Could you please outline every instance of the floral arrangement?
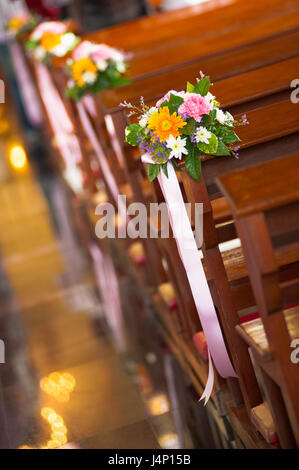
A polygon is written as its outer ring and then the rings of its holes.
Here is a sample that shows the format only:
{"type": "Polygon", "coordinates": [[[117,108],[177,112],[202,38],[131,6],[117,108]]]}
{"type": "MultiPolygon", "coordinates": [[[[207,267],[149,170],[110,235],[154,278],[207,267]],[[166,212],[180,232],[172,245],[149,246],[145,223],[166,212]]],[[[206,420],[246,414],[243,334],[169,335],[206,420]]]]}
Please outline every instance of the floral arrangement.
{"type": "Polygon", "coordinates": [[[60,57],[64,57],[67,53],[71,51],[76,47],[80,40],[74,33],[68,31],[66,23],[55,21],[48,21],[39,24],[33,31],[29,39],[26,43],[26,48],[32,55],[34,59],[40,62],[46,62],[51,56],[60,57]]]}
{"type": "Polygon", "coordinates": [[[39,21],[37,17],[32,15],[28,13],[24,13],[24,14],[16,16],[11,17],[6,26],[6,29],[11,33],[17,38],[26,33],[28,33],[32,31],[37,25],[39,21]]]}
{"type": "Polygon", "coordinates": [[[67,61],[68,72],[71,77],[67,87],[67,96],[73,98],[78,101],[88,92],[96,93],[106,88],[119,86],[130,82],[124,76],[127,68],[126,63],[126,56],[120,51],[105,44],[96,44],[89,41],[84,41],[72,52],[72,58],[67,61]]]}
{"type": "Polygon", "coordinates": [[[241,141],[233,129],[237,126],[247,124],[246,115],[242,116],[242,120],[236,121],[232,115],[219,109],[220,104],[210,92],[210,78],[201,72],[201,77],[194,86],[187,82],[187,91],[170,91],[152,107],[148,107],[141,98],[140,107],[124,102],[122,106],[131,110],[129,116],[138,115],[138,122],[127,126],[125,133],[126,142],[133,146],[139,146],[144,154],[143,161],[148,163],[148,174],[150,182],[154,180],[162,169],[167,177],[167,163],[171,162],[176,171],[180,171],[175,161],[184,159],[185,168],[191,177],[199,182],[201,173],[201,163],[200,154],[208,155],[227,156],[232,155],[237,157],[239,146],[233,145],[241,141]]]}

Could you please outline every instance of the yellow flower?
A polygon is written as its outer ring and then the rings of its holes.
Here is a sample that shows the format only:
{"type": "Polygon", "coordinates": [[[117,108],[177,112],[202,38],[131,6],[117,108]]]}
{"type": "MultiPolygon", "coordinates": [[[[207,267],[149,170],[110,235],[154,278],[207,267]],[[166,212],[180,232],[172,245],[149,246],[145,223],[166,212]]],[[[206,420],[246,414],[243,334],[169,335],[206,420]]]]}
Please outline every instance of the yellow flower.
{"type": "Polygon", "coordinates": [[[96,73],[98,69],[92,60],[88,58],[83,58],[76,61],[74,62],[72,66],[72,73],[73,79],[77,82],[78,86],[83,87],[85,86],[85,83],[83,79],[83,75],[85,72],[96,73]]]}
{"type": "Polygon", "coordinates": [[[41,40],[41,45],[45,50],[49,52],[50,51],[54,48],[61,43],[61,34],[54,34],[49,32],[45,32],[42,37],[41,40]]]}
{"type": "Polygon", "coordinates": [[[170,135],[177,137],[180,135],[179,129],[181,129],[187,124],[180,115],[179,117],[176,112],[170,115],[169,108],[166,106],[164,106],[150,116],[148,122],[148,127],[153,130],[157,137],[162,141],[166,141],[170,135]]]}
{"type": "Polygon", "coordinates": [[[8,23],[8,29],[12,31],[16,31],[16,32],[20,30],[23,25],[24,21],[21,18],[17,17],[12,17],[8,23]]]}

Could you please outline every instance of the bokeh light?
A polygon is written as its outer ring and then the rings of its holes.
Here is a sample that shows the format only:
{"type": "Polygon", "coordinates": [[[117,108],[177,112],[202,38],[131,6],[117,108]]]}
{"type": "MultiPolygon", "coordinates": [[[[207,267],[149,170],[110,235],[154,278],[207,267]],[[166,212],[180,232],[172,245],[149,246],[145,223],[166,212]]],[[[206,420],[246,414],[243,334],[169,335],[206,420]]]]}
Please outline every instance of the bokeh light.
{"type": "Polygon", "coordinates": [[[25,168],[27,164],[27,158],[26,153],[22,145],[16,145],[12,146],[9,152],[9,159],[11,166],[15,169],[20,170],[25,168]]]}

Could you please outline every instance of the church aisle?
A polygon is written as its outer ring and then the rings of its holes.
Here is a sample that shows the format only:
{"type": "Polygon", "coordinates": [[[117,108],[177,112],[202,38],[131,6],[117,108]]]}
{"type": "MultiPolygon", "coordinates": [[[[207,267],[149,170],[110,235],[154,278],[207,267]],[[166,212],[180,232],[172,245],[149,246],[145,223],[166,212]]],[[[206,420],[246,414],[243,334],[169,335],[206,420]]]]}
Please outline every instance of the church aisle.
{"type": "Polygon", "coordinates": [[[50,220],[47,206],[38,185],[28,169],[25,173],[1,185],[0,192],[0,242],[2,253],[1,286],[7,297],[1,296],[0,322],[1,336],[5,340],[6,363],[1,365],[2,403],[5,433],[1,436],[1,447],[16,448],[26,446],[35,448],[54,447],[73,445],[85,448],[155,448],[159,447],[151,425],[147,419],[144,405],[137,388],[126,371],[123,363],[104,334],[99,335],[95,331],[92,320],[99,306],[90,274],[83,271],[77,276],[69,275],[65,261],[71,262],[73,266],[80,262],[76,249],[66,254],[61,243],[57,241],[50,220]],[[6,294],[8,284],[10,295],[6,294]],[[22,333],[24,324],[26,336],[22,333]]]}

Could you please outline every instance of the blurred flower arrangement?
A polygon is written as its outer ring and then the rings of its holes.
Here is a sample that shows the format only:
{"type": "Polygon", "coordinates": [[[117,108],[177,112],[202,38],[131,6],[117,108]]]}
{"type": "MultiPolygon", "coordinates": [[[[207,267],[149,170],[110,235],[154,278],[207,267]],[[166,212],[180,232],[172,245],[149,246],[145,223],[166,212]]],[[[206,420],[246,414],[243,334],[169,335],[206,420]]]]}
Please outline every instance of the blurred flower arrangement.
{"type": "Polygon", "coordinates": [[[138,115],[138,123],[134,123],[126,127],[126,142],[133,146],[139,146],[144,155],[142,159],[145,163],[149,163],[148,168],[149,181],[153,181],[158,175],[161,168],[167,177],[167,163],[171,162],[176,170],[179,170],[176,161],[184,159],[185,169],[192,178],[199,181],[201,173],[201,163],[200,154],[208,155],[227,156],[232,155],[238,157],[238,146],[234,145],[241,141],[233,129],[237,126],[247,124],[246,115],[242,116],[242,120],[236,121],[232,115],[219,109],[220,104],[210,92],[210,78],[201,72],[201,77],[194,86],[188,82],[186,91],[170,91],[152,107],[148,107],[141,98],[140,107],[126,102],[121,104],[130,110],[129,116],[138,115]]]}
{"type": "Polygon", "coordinates": [[[6,29],[11,33],[17,38],[26,33],[32,32],[34,28],[38,25],[39,21],[38,17],[28,13],[27,13],[20,15],[11,17],[6,26],[6,29]]]}
{"type": "Polygon", "coordinates": [[[26,48],[35,60],[45,63],[52,56],[59,57],[63,57],[77,46],[80,40],[74,33],[67,30],[67,25],[62,22],[54,21],[48,21],[39,24],[33,31],[29,39],[26,43],[26,48]]]}
{"type": "Polygon", "coordinates": [[[126,56],[120,51],[105,44],[96,44],[89,41],[84,41],[72,52],[72,57],[67,62],[67,69],[71,78],[68,83],[67,90],[67,96],[78,101],[88,92],[96,93],[106,88],[115,87],[126,84],[130,81],[124,76],[127,68],[126,61],[126,56]]]}

